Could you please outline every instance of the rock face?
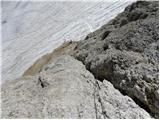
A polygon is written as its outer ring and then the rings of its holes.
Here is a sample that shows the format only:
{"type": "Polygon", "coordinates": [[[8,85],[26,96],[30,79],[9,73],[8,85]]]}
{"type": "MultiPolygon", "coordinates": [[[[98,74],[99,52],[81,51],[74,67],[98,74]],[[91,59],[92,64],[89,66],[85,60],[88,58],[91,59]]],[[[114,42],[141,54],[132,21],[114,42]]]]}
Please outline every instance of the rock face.
{"type": "Polygon", "coordinates": [[[114,19],[107,24],[102,27],[98,30],[90,34],[86,37],[84,41],[82,41],[76,46],[74,56],[85,64],[87,69],[93,73],[96,78],[102,80],[107,79],[118,89],[124,94],[126,94],[135,100],[140,106],[144,108],[154,116],[158,118],[159,110],[159,86],[158,71],[159,73],[158,64],[159,54],[158,52],[159,48],[158,44],[159,36],[159,24],[158,20],[159,16],[159,12],[158,1],[151,2],[139,1],[127,7],[124,12],[120,14],[114,19]]]}
{"type": "MultiPolygon", "coordinates": [[[[1,100],[2,118],[133,118],[131,119],[140,118],[150,118],[150,115],[156,118],[159,118],[159,88],[158,71],[159,55],[158,50],[159,34],[158,32],[159,28],[158,17],[159,10],[158,2],[151,2],[139,1],[127,7],[124,12],[120,14],[114,19],[107,24],[103,26],[98,30],[86,36],[85,40],[64,46],[44,56],[36,62],[25,72],[24,76],[13,81],[9,81],[2,84],[1,95],[1,100]],[[34,75],[32,76],[25,76],[26,75],[34,75]]],[[[12,72],[15,68],[13,66],[11,70],[12,72]]]]}
{"type": "Polygon", "coordinates": [[[119,91],[115,89],[111,83],[107,81],[101,82],[96,80],[90,72],[86,70],[84,65],[79,61],[69,56],[65,55],[51,61],[46,65],[44,66],[42,71],[38,75],[30,77],[26,77],[20,78],[9,82],[3,83],[1,92],[2,106],[2,118],[150,118],[149,114],[144,110],[137,105],[131,98],[127,96],[123,96],[119,91]]]}

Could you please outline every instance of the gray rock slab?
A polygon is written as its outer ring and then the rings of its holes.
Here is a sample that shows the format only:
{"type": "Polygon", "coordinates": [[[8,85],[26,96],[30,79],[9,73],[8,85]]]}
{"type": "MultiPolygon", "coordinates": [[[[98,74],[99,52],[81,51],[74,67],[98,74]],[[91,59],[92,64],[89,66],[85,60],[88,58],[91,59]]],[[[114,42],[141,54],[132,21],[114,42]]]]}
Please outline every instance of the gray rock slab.
{"type": "Polygon", "coordinates": [[[85,66],[79,61],[71,57],[66,55],[67,56],[62,56],[54,60],[45,66],[39,75],[35,76],[25,77],[21,78],[11,81],[2,84],[1,95],[2,118],[150,118],[150,115],[144,110],[137,105],[130,97],[124,96],[117,90],[113,86],[110,82],[105,81],[104,83],[97,81],[91,73],[85,69],[85,66]]]}

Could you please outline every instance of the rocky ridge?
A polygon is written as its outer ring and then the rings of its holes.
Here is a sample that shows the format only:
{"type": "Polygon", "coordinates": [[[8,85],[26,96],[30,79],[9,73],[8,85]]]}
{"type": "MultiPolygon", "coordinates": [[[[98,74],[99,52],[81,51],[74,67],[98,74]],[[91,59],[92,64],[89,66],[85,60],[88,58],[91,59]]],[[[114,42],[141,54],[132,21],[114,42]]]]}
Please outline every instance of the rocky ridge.
{"type": "Polygon", "coordinates": [[[158,44],[158,31],[159,27],[158,20],[158,2],[149,2],[139,1],[127,7],[124,12],[120,14],[114,19],[107,24],[103,26],[98,30],[86,36],[85,40],[75,43],[70,42],[67,46],[63,47],[47,55],[47,60],[45,56],[28,69],[29,72],[21,78],[2,84],[1,94],[2,102],[2,118],[129,118],[133,119],[140,118],[150,118],[151,116],[158,118],[159,110],[158,112],[159,106],[158,63],[159,59],[158,52],[159,47],[158,44]]]}
{"type": "Polygon", "coordinates": [[[84,41],[82,41],[76,46],[74,54],[75,58],[81,61],[85,64],[86,68],[93,73],[96,78],[102,81],[105,79],[109,80],[114,86],[116,88],[120,90],[124,94],[129,96],[135,100],[140,106],[144,108],[153,115],[158,117],[159,113],[159,81],[158,76],[159,72],[158,65],[159,57],[158,53],[159,48],[158,44],[159,40],[159,18],[158,13],[159,15],[158,3],[157,1],[151,2],[141,1],[137,1],[139,2],[134,3],[126,8],[124,12],[120,14],[114,19],[95,32],[89,34],[84,41]]]}
{"type": "Polygon", "coordinates": [[[2,118],[133,118],[150,118],[150,115],[144,110],[137,105],[131,98],[127,96],[123,96],[119,91],[115,89],[111,83],[105,80],[104,83],[97,81],[91,73],[85,69],[85,66],[80,62],[70,56],[65,55],[55,59],[50,63],[44,66],[42,71],[38,75],[30,77],[26,77],[15,80],[8,83],[2,86],[2,118]]]}

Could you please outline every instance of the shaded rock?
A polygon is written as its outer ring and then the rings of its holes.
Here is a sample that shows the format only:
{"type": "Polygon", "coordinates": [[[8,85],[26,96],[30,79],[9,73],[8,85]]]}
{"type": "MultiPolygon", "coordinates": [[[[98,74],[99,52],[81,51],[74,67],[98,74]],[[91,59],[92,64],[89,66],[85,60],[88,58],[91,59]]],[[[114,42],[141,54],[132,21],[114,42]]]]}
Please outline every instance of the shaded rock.
{"type": "Polygon", "coordinates": [[[129,15],[128,16],[128,20],[131,21],[135,21],[139,19],[145,19],[148,15],[145,11],[144,13],[141,9],[139,10],[134,10],[132,13],[131,11],[129,15]]]}
{"type": "Polygon", "coordinates": [[[103,40],[109,35],[110,31],[105,31],[102,36],[102,40],[103,40]]]}
{"type": "Polygon", "coordinates": [[[103,118],[107,118],[114,119],[118,118],[121,119],[126,119],[124,118],[133,119],[142,118],[145,116],[143,115],[148,116],[145,112],[140,109],[137,109],[138,107],[139,106],[134,104],[132,99],[131,98],[127,96],[123,96],[119,91],[115,89],[111,83],[106,80],[102,82],[97,81],[97,87],[98,91],[97,92],[98,100],[97,105],[100,105],[102,110],[101,109],[103,117],[103,118]],[[132,112],[135,111],[137,112],[132,112]]]}
{"type": "Polygon", "coordinates": [[[122,19],[120,23],[120,27],[128,23],[128,21],[125,17],[124,19],[122,19]]]}
{"type": "Polygon", "coordinates": [[[132,99],[127,96],[123,96],[119,91],[114,88],[112,84],[106,81],[103,83],[98,81],[94,79],[94,76],[90,72],[86,70],[84,65],[80,62],[69,56],[62,56],[55,59],[43,67],[42,71],[37,76],[27,77],[20,78],[13,81],[7,82],[3,84],[1,92],[2,96],[2,118],[150,118],[149,114],[144,110],[137,105],[132,99]]]}
{"type": "Polygon", "coordinates": [[[119,14],[116,18],[112,20],[107,24],[103,26],[98,30],[90,34],[87,40],[80,41],[75,50],[73,56],[84,63],[87,69],[91,71],[98,80],[99,78],[102,82],[105,79],[109,80],[113,85],[123,93],[133,98],[137,104],[138,104],[152,114],[154,117],[158,118],[159,112],[159,100],[157,91],[159,90],[159,81],[158,76],[159,68],[158,70],[159,57],[158,53],[159,48],[158,44],[159,38],[158,2],[154,1],[154,2],[139,1],[127,7],[123,13],[119,14]],[[111,31],[108,35],[104,37],[104,41],[102,36],[106,31],[111,31]]]}

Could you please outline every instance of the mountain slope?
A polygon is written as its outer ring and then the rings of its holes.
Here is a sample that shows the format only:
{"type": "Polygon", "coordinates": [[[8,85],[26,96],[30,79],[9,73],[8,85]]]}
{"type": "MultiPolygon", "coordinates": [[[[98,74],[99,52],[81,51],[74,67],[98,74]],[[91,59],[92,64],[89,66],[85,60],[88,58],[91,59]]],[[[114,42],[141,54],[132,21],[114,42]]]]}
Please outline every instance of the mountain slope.
{"type": "Polygon", "coordinates": [[[102,27],[98,30],[88,35],[84,41],[82,41],[76,46],[74,54],[75,58],[81,61],[85,64],[87,69],[93,73],[96,78],[102,80],[107,79],[118,89],[124,94],[126,94],[134,99],[139,105],[147,110],[153,115],[158,117],[159,113],[159,81],[158,77],[159,71],[158,67],[159,55],[159,51],[158,53],[159,47],[158,45],[159,41],[159,7],[157,1],[153,2],[137,1],[139,2],[134,3],[126,8],[124,12],[120,14],[114,19],[107,24],[102,27]]]}
{"type": "Polygon", "coordinates": [[[89,34],[83,41],[76,42],[72,42],[63,45],[59,48],[41,58],[26,71],[27,75],[33,75],[31,76],[24,76],[12,81],[8,81],[2,84],[1,94],[2,96],[2,118],[118,118],[129,118],[133,119],[138,118],[148,118],[153,117],[158,118],[159,110],[159,93],[158,66],[159,56],[158,50],[159,34],[158,32],[159,28],[158,17],[159,19],[158,10],[158,2],[151,2],[139,1],[127,7],[124,12],[120,14],[115,18],[95,32],[89,34]]]}

